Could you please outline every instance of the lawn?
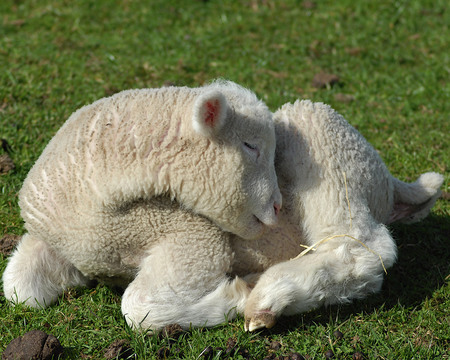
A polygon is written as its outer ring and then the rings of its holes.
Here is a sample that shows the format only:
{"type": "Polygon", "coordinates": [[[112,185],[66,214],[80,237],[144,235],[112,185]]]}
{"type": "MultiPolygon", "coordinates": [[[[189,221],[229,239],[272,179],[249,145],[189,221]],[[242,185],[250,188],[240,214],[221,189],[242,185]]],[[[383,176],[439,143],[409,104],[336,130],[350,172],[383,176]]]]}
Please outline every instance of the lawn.
{"type": "MultiPolygon", "coordinates": [[[[17,194],[26,175],[47,143],[72,112],[84,105],[124,89],[162,86],[168,84],[197,86],[218,77],[230,79],[252,89],[274,110],[283,104],[301,98],[328,103],[337,110],[375,146],[393,174],[403,180],[412,181],[422,172],[433,171],[445,174],[444,191],[449,192],[450,138],[450,17],[447,0],[354,1],[236,0],[231,1],[103,0],[58,1],[54,0],[1,0],[0,8],[0,138],[5,140],[0,157],[8,152],[16,168],[0,176],[0,237],[23,234],[24,230],[17,203],[17,194]],[[327,74],[329,79],[318,81],[317,74],[327,74]]],[[[281,319],[273,329],[254,333],[245,333],[242,317],[215,328],[196,329],[171,336],[136,334],[127,327],[120,311],[121,292],[101,285],[88,289],[69,289],[55,306],[34,311],[21,306],[10,307],[0,292],[0,354],[14,338],[32,329],[39,329],[56,336],[64,347],[66,359],[103,359],[107,347],[116,340],[125,340],[129,359],[185,358],[189,359],[252,358],[295,358],[293,352],[310,359],[324,359],[333,352],[336,359],[353,359],[361,352],[366,359],[448,359],[450,343],[450,205],[447,197],[439,200],[428,218],[420,223],[408,226],[396,225],[391,227],[399,247],[398,263],[389,270],[381,292],[363,301],[320,309],[300,316],[281,319]]],[[[7,249],[0,254],[0,275],[6,265],[7,249]]]]}

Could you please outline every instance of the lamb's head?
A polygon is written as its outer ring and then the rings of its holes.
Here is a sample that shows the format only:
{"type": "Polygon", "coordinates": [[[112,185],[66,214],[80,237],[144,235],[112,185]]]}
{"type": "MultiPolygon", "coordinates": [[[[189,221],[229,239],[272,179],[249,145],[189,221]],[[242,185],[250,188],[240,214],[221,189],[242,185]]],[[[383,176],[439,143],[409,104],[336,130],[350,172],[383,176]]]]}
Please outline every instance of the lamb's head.
{"type": "Polygon", "coordinates": [[[231,82],[216,82],[201,89],[195,102],[192,120],[193,128],[202,152],[197,164],[198,186],[195,196],[195,211],[208,217],[224,229],[245,238],[253,238],[258,236],[264,231],[264,225],[272,226],[276,224],[281,204],[281,197],[274,167],[275,145],[275,136],[274,125],[271,113],[263,102],[257,99],[254,93],[231,82]]]}

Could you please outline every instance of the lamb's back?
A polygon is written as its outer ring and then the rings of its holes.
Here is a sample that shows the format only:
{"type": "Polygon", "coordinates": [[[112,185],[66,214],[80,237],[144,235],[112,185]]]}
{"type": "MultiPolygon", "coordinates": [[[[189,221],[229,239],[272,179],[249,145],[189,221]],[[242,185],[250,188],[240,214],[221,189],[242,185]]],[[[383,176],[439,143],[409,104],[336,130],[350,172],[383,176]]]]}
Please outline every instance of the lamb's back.
{"type": "Polygon", "coordinates": [[[348,209],[347,196],[354,206],[361,206],[360,211],[365,207],[369,209],[377,220],[385,221],[390,212],[393,205],[393,179],[377,152],[356,129],[352,126],[338,113],[327,105],[308,101],[298,101],[294,104],[286,104],[274,115],[277,122],[277,172],[280,177],[280,183],[287,182],[286,186],[280,185],[281,189],[289,187],[290,193],[282,195],[288,200],[299,195],[292,205],[297,208],[306,202],[311,201],[317,203],[316,207],[320,211],[320,206],[317,202],[318,197],[323,199],[323,210],[328,209],[334,213],[349,213],[348,209]]]}
{"type": "Polygon", "coordinates": [[[193,90],[186,88],[158,89],[128,90],[86,106],[73,113],[49,143],[29,173],[20,192],[19,202],[27,230],[31,233],[39,233],[45,238],[56,238],[61,234],[95,225],[100,217],[120,204],[128,202],[127,196],[135,199],[155,196],[168,191],[167,176],[164,165],[184,145],[177,140],[181,132],[189,130],[184,121],[189,115],[193,90]]]}

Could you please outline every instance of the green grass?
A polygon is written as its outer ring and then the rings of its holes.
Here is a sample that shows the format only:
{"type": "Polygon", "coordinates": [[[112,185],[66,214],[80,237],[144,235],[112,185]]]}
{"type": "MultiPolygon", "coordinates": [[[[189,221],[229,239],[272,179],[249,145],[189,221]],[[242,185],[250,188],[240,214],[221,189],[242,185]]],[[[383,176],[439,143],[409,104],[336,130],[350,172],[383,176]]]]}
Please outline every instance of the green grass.
{"type": "MultiPolygon", "coordinates": [[[[300,97],[328,103],[344,115],[378,150],[393,174],[404,180],[414,180],[421,172],[434,171],[445,174],[444,190],[449,192],[450,94],[449,28],[450,21],[447,0],[317,1],[312,9],[307,2],[289,0],[211,1],[111,1],[1,0],[0,8],[0,134],[12,147],[15,170],[0,177],[0,234],[22,234],[24,230],[17,203],[17,193],[28,171],[52,136],[74,110],[101,97],[129,88],[158,87],[168,82],[178,85],[196,86],[218,77],[227,78],[252,88],[273,110],[300,97]],[[338,75],[340,83],[318,90],[312,86],[313,75],[322,71],[338,75]],[[337,100],[340,92],[355,99],[348,103],[337,100]]],[[[227,339],[232,338],[255,359],[261,359],[271,353],[281,356],[293,351],[315,359],[325,358],[325,351],[332,350],[339,359],[351,359],[354,351],[360,351],[371,359],[448,359],[450,339],[450,242],[450,204],[441,198],[425,222],[409,226],[393,226],[392,230],[399,246],[399,261],[388,273],[381,293],[350,305],[323,308],[301,316],[281,319],[273,330],[251,334],[244,332],[241,318],[211,329],[194,329],[175,340],[133,333],[125,324],[120,311],[120,294],[104,286],[88,289],[72,289],[54,306],[40,311],[8,306],[4,297],[0,295],[0,353],[13,338],[33,329],[41,329],[58,337],[65,348],[67,359],[101,359],[105,348],[116,339],[128,339],[137,359],[156,359],[159,350],[170,345],[169,358],[203,359],[202,351],[209,345],[213,348],[213,358],[225,358],[227,339]],[[283,345],[277,350],[270,350],[270,342],[277,340],[283,345]],[[332,334],[338,328],[345,337],[338,341],[332,334]]],[[[0,274],[6,265],[6,257],[0,254],[0,274]]],[[[244,353],[230,352],[232,358],[242,358],[244,353]]]]}

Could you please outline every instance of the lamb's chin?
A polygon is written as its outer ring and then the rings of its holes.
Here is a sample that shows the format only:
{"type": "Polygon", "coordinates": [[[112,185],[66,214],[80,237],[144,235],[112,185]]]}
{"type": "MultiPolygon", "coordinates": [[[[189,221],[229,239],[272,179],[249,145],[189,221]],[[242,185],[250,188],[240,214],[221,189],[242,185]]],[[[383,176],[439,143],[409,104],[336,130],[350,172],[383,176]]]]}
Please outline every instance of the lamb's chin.
{"type": "Polygon", "coordinates": [[[251,219],[249,219],[247,226],[242,233],[237,233],[237,236],[238,235],[244,239],[248,240],[252,240],[257,238],[261,236],[264,232],[266,228],[266,225],[262,222],[254,215],[252,215],[251,219]]]}

